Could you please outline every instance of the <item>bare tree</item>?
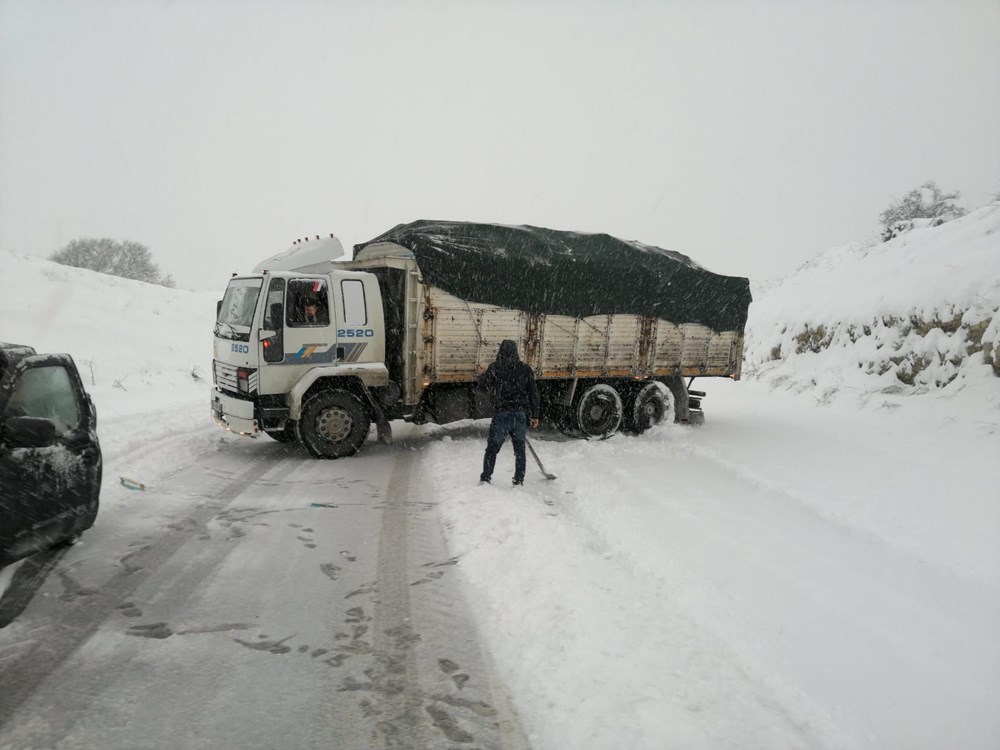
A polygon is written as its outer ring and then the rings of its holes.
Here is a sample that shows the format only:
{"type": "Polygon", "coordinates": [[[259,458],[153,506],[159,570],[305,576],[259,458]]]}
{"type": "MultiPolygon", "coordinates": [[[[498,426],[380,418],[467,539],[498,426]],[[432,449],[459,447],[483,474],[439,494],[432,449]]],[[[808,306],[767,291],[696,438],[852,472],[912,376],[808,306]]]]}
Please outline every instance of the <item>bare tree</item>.
{"type": "Polygon", "coordinates": [[[60,264],[87,269],[107,274],[173,288],[176,284],[170,275],[162,273],[146,246],[129,240],[119,241],[107,238],[79,238],[71,241],[61,250],[51,255],[49,259],[60,264]]]}
{"type": "Polygon", "coordinates": [[[934,181],[929,181],[905,195],[902,200],[894,201],[880,215],[880,222],[883,226],[882,240],[887,241],[917,226],[938,226],[950,220],[964,215],[967,211],[955,202],[960,196],[959,191],[949,192],[942,191],[934,181]]]}

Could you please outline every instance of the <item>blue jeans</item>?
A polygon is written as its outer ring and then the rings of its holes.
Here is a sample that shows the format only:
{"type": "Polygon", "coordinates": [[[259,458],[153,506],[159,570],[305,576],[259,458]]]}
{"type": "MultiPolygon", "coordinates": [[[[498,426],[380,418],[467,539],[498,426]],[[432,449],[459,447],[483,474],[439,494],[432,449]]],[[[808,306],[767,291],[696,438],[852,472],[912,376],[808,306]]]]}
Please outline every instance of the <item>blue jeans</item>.
{"type": "Polygon", "coordinates": [[[526,460],[525,445],[527,425],[527,417],[525,411],[498,411],[492,418],[483,464],[483,469],[480,479],[487,482],[491,479],[495,466],[496,458],[508,435],[510,435],[515,455],[515,468],[514,481],[523,482],[526,468],[526,460]]]}

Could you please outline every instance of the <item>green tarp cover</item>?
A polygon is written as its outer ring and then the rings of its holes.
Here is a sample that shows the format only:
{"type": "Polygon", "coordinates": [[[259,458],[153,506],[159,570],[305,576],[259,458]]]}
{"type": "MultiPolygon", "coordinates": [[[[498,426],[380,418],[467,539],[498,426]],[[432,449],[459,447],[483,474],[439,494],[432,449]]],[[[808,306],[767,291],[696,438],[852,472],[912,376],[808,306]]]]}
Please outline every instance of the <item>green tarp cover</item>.
{"type": "Polygon", "coordinates": [[[392,242],[412,251],[425,282],[469,301],[540,313],[582,317],[601,314],[622,313],[661,318],[677,324],[698,323],[717,331],[743,331],[751,298],[748,279],[714,274],[680,253],[603,234],[586,234],[527,226],[421,220],[397,226],[372,240],[354,246],[354,259],[365,260],[364,248],[375,243],[392,242]]]}

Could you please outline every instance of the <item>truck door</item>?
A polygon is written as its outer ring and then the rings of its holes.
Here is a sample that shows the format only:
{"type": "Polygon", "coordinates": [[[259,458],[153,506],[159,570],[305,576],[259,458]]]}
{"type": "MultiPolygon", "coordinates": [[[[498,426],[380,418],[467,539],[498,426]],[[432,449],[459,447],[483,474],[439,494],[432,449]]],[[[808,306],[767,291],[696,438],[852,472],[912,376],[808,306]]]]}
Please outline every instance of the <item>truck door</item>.
{"type": "Polygon", "coordinates": [[[328,281],[321,277],[311,278],[296,278],[288,280],[285,298],[285,322],[282,364],[288,366],[329,364],[337,359],[336,318],[328,281]]]}

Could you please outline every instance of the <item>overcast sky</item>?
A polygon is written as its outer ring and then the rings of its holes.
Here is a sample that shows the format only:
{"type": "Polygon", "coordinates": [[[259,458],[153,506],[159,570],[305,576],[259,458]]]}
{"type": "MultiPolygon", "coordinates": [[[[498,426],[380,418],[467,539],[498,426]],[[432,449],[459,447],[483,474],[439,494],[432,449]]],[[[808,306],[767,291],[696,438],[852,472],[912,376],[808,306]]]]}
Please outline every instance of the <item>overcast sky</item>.
{"type": "Polygon", "coordinates": [[[305,234],[334,233],[351,246],[401,223],[423,218],[527,224],[610,234],[684,252],[715,272],[764,279],[781,276],[828,247],[873,236],[885,205],[928,179],[960,193],[967,209],[984,205],[1000,188],[1000,1],[857,0],[680,0],[673,2],[331,2],[292,0],[191,2],[0,0],[0,248],[45,257],[79,236],[141,241],[182,287],[222,290],[230,271],[245,271],[305,234]]]}

